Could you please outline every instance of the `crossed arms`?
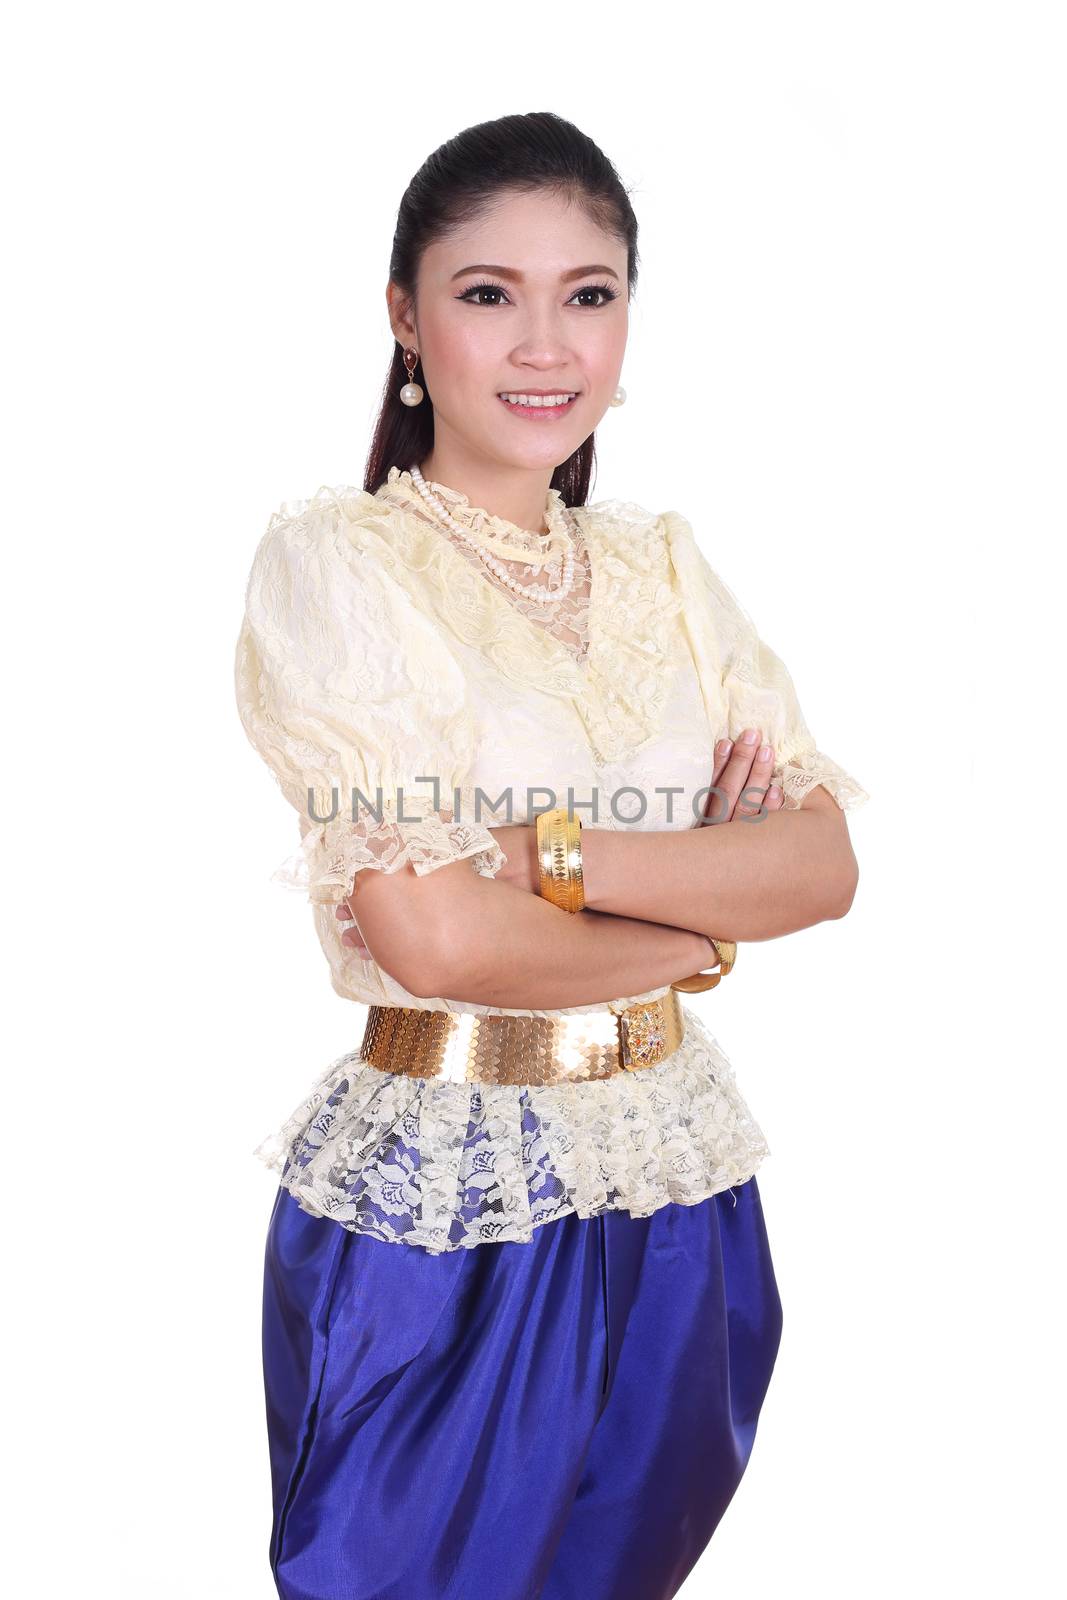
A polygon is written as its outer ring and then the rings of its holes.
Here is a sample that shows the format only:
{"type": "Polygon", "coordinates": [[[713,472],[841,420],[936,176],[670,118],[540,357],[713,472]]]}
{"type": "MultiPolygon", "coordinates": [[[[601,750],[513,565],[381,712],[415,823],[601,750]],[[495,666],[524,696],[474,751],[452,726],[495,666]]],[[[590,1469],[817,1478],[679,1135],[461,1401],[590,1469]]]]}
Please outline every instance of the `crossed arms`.
{"type": "Polygon", "coordinates": [[[586,911],[573,916],[539,895],[534,826],[517,824],[491,830],[509,859],[494,879],[474,873],[469,860],[454,862],[419,877],[408,864],[395,873],[357,872],[352,895],[337,915],[358,924],[342,936],[346,945],[367,947],[377,963],[415,996],[449,998],[509,1009],[560,1009],[642,993],[718,964],[711,936],[742,942],[775,938],[847,914],[855,893],[859,871],[843,812],[824,787],[814,787],[799,810],[786,810],[766,790],[775,755],[761,764],[740,741],[716,763],[712,781],[720,795],[713,814],[724,819],[698,828],[652,832],[582,828],[582,853],[586,911]]]}

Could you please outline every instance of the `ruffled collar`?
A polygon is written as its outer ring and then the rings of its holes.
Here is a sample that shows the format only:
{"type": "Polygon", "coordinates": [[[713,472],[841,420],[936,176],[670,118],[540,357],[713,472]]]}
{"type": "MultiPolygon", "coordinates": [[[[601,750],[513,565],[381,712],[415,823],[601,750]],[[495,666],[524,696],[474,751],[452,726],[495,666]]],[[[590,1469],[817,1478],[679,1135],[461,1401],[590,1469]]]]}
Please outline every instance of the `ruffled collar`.
{"type": "MultiPolygon", "coordinates": [[[[353,495],[345,515],[382,534],[379,556],[403,589],[416,588],[443,626],[486,657],[499,672],[524,688],[534,681],[541,690],[570,701],[585,724],[598,766],[623,762],[658,732],[677,663],[678,613],[685,610],[663,518],[629,502],[611,501],[569,508],[588,550],[591,573],[588,652],[580,663],[564,643],[518,610],[506,594],[427,520],[424,505],[407,474],[394,467],[376,493],[321,489],[334,505],[353,495]],[[389,518],[388,532],[380,526],[383,510],[422,512],[389,518]]],[[[470,517],[481,516],[503,528],[509,540],[524,531],[471,506],[465,495],[448,489],[449,505],[470,517]]]]}
{"type": "MultiPolygon", "coordinates": [[[[533,554],[539,554],[544,545],[544,534],[521,528],[509,521],[471,504],[468,495],[435,480],[427,480],[428,485],[446,505],[452,517],[462,526],[481,539],[517,546],[533,554]]],[[[392,495],[426,511],[409,470],[400,469],[394,465],[389,470],[383,489],[388,489],[392,495]]],[[[566,509],[560,491],[551,487],[546,496],[545,521],[566,509]]]]}

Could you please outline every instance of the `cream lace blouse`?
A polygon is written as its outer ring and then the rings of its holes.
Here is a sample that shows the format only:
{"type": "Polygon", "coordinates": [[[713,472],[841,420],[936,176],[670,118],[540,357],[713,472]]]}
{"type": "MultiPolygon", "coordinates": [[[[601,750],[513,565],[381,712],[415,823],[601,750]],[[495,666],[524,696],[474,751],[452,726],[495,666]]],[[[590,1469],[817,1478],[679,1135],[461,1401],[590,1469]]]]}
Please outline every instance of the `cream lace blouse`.
{"type": "MultiPolygon", "coordinates": [[[[470,549],[428,515],[408,473],[394,467],[375,495],[351,487],[321,488],[310,500],[284,504],[271,518],[253,559],[236,656],[236,696],[243,727],[299,816],[299,845],[273,875],[308,898],[335,992],[357,1002],[476,1012],[553,1015],[409,994],[393,977],[343,944],[336,907],[359,870],[395,871],[408,861],[420,875],[461,858],[489,877],[507,860],[489,830],[573,798],[585,826],[655,830],[696,826],[710,784],[715,740],[756,725],[777,750],[776,775],[792,808],[819,782],[847,810],[869,797],[850,775],[814,745],[788,672],[702,554],[684,517],[614,500],[564,510],[583,580],[553,618],[515,597],[470,549]]],[[[305,1210],[383,1239],[439,1251],[531,1236],[532,1228],[573,1210],[585,1218],[613,1208],[644,1215],[671,1201],[690,1204],[751,1177],[768,1148],[735,1084],[730,1061],[688,1007],[684,1043],[660,1065],[598,1081],[554,1086],[461,1084],[382,1073],[351,1050],[318,1073],[293,1115],[255,1150],[305,1210]]],[[[434,483],[454,518],[468,529],[532,549],[537,537],[470,505],[465,495],[434,483]]],[[[668,992],[664,986],[610,1001],[615,1010],[668,992]]]]}

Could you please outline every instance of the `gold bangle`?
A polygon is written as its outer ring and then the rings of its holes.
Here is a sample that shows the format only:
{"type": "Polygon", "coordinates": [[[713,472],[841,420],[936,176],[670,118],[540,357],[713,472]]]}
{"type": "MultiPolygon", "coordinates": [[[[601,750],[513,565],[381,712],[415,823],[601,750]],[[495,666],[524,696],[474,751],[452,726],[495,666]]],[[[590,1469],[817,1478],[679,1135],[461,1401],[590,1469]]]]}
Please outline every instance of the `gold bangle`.
{"type": "Polygon", "coordinates": [[[536,835],[541,895],[563,910],[573,913],[581,911],[585,905],[580,836],[581,822],[578,817],[569,817],[567,808],[556,808],[539,814],[536,819],[536,835]]]}
{"type": "Polygon", "coordinates": [[[737,942],[712,938],[711,941],[717,950],[720,959],[718,969],[707,973],[701,972],[671,984],[671,989],[685,993],[703,992],[716,986],[732,969],[736,959],[737,942]]]}

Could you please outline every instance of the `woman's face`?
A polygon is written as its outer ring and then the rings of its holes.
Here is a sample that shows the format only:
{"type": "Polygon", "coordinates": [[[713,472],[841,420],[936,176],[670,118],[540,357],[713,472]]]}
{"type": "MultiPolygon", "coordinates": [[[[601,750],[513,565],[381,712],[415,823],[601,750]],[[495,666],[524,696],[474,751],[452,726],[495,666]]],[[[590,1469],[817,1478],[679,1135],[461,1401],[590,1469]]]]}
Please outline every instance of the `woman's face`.
{"type": "Polygon", "coordinates": [[[599,229],[579,206],[542,193],[504,195],[478,218],[424,251],[416,287],[416,302],[410,322],[393,321],[395,337],[418,350],[435,424],[435,448],[526,470],[554,469],[586,441],[606,411],[619,381],[628,331],[626,247],[599,229]],[[501,400],[501,394],[526,395],[576,395],[567,405],[530,407],[501,400]]]}

